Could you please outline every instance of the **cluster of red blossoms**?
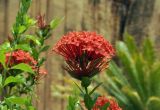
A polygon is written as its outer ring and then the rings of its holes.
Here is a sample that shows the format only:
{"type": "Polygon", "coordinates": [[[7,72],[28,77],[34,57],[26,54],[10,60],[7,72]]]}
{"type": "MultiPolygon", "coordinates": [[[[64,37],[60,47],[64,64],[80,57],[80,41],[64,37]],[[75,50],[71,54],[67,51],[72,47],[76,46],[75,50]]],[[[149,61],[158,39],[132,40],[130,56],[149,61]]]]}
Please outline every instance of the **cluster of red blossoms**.
{"type": "Polygon", "coordinates": [[[69,32],[69,33],[62,37],[60,41],[57,43],[53,49],[56,53],[62,55],[68,65],[68,66],[64,68],[68,71],[71,76],[75,78],[80,79],[83,77],[92,77],[99,72],[104,69],[108,67],[108,63],[115,53],[115,51],[111,44],[102,37],[104,36],[99,35],[94,32],[69,32]]]}
{"type": "Polygon", "coordinates": [[[103,96],[99,96],[101,97],[98,97],[96,102],[92,110],[101,110],[99,109],[105,105],[105,104],[109,103],[110,104],[107,110],[122,110],[118,105],[115,100],[111,99],[107,99],[107,98],[103,96]]]}
{"type": "Polygon", "coordinates": [[[13,66],[17,64],[24,63],[29,65],[33,67],[34,66],[37,64],[37,61],[35,60],[34,59],[30,54],[29,52],[26,52],[22,50],[17,50],[12,52],[6,53],[6,65],[10,66],[9,67],[13,66]]]}
{"type": "MultiPolygon", "coordinates": [[[[39,72],[37,73],[41,75],[45,75],[48,73],[43,69],[39,69],[36,67],[37,63],[36,59],[35,61],[34,59],[30,54],[29,52],[26,52],[22,50],[14,50],[16,51],[6,53],[6,59],[5,64],[9,67],[11,67],[18,64],[23,63],[27,64],[31,66],[33,70],[39,72]]],[[[2,66],[0,63],[0,68],[2,68],[2,66]]]]}

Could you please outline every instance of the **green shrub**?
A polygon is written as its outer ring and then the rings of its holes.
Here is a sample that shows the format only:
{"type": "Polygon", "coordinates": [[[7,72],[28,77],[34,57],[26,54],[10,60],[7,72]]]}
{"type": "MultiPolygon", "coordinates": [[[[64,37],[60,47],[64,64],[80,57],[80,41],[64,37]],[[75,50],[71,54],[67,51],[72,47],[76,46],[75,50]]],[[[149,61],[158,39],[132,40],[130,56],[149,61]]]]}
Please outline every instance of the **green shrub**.
{"type": "Polygon", "coordinates": [[[116,44],[116,49],[119,63],[111,62],[109,68],[110,69],[108,69],[104,78],[104,82],[103,86],[106,91],[117,99],[123,108],[123,110],[159,110],[160,108],[160,61],[157,56],[155,50],[153,43],[149,38],[145,38],[141,45],[140,46],[136,45],[135,41],[133,37],[129,35],[126,35],[124,42],[120,41],[119,40],[116,44]]]}

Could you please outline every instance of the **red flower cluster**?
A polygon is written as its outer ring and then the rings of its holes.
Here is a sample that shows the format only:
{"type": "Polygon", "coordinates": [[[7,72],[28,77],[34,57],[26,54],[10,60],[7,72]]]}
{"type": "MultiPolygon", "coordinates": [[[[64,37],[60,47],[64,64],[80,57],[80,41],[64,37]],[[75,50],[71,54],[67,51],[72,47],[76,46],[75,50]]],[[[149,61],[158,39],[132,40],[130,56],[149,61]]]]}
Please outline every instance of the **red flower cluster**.
{"type": "Polygon", "coordinates": [[[37,63],[36,59],[35,61],[34,59],[30,54],[29,52],[26,52],[22,50],[17,50],[12,52],[6,53],[6,65],[8,65],[10,67],[17,64],[22,63],[23,63],[27,64],[31,66],[35,66],[37,63]]]}
{"type": "MultiPolygon", "coordinates": [[[[26,52],[22,50],[17,50],[15,51],[6,53],[5,57],[6,55],[6,59],[5,64],[9,67],[22,63],[28,64],[28,65],[32,66],[33,69],[36,65],[37,63],[36,59],[35,61],[34,58],[31,56],[30,56],[29,52],[26,52]]],[[[2,66],[0,63],[0,67],[2,70],[2,66]]]]}
{"type": "Polygon", "coordinates": [[[107,98],[103,96],[99,96],[101,97],[98,97],[96,102],[92,110],[100,110],[100,107],[102,107],[107,103],[109,103],[110,104],[107,110],[122,110],[118,105],[115,100],[111,99],[107,99],[107,98]]]}
{"type": "MultiPolygon", "coordinates": [[[[43,69],[36,67],[37,63],[36,59],[35,61],[34,59],[30,54],[29,52],[26,52],[22,50],[17,50],[12,52],[6,53],[6,60],[5,64],[9,66],[7,67],[11,67],[18,64],[23,63],[30,65],[35,72],[37,72],[37,76],[35,76],[39,78],[44,76],[48,74],[46,70],[44,69],[43,69]]],[[[0,63],[0,69],[2,69],[2,65],[0,63]]]]}
{"type": "Polygon", "coordinates": [[[65,68],[70,74],[70,75],[74,77],[75,78],[80,79],[83,77],[92,77],[99,72],[104,69],[108,66],[108,63],[113,56],[114,56],[115,52],[111,44],[107,41],[100,35],[99,35],[94,32],[71,32],[64,36],[63,36],[61,40],[57,43],[53,49],[56,53],[61,55],[65,58],[66,62],[69,65],[65,68]]]}

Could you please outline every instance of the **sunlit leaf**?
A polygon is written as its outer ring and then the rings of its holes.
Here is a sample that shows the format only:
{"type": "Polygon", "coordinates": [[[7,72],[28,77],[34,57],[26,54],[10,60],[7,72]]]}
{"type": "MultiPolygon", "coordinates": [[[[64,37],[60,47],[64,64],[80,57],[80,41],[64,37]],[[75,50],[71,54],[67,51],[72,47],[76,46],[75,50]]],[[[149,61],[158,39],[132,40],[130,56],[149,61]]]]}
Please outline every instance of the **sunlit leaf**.
{"type": "Polygon", "coordinates": [[[22,50],[31,52],[31,47],[27,44],[19,44],[15,46],[15,51],[17,49],[21,49],[22,50]]]}
{"type": "Polygon", "coordinates": [[[26,104],[27,100],[27,98],[25,97],[11,97],[4,99],[12,103],[13,104],[18,104],[22,105],[26,104]]]}
{"type": "Polygon", "coordinates": [[[40,41],[38,40],[40,39],[35,36],[31,35],[26,35],[25,38],[31,40],[38,45],[41,45],[40,41]]]}
{"type": "Polygon", "coordinates": [[[5,66],[5,59],[6,59],[4,51],[0,51],[0,62],[3,66],[4,68],[5,66]]]}
{"type": "Polygon", "coordinates": [[[11,69],[16,69],[21,70],[25,72],[28,72],[34,74],[34,72],[31,67],[32,66],[28,66],[30,65],[23,63],[19,63],[21,64],[18,64],[12,67],[11,69]]]}
{"type": "Polygon", "coordinates": [[[54,29],[60,24],[61,20],[62,22],[64,18],[55,18],[57,19],[53,19],[50,24],[52,30],[53,29],[54,29]]]}
{"type": "Polygon", "coordinates": [[[21,82],[21,79],[17,78],[19,77],[9,76],[5,81],[4,85],[2,86],[5,86],[11,83],[17,83],[21,82]]]}

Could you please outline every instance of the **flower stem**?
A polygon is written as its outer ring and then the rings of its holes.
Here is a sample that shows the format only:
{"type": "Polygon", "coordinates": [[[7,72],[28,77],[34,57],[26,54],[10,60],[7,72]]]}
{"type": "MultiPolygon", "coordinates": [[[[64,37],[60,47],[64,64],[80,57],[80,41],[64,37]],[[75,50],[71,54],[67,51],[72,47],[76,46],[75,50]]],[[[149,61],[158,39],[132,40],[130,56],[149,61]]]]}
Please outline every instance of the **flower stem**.
{"type": "Polygon", "coordinates": [[[85,87],[85,91],[88,96],[88,87],[85,87]]]}

